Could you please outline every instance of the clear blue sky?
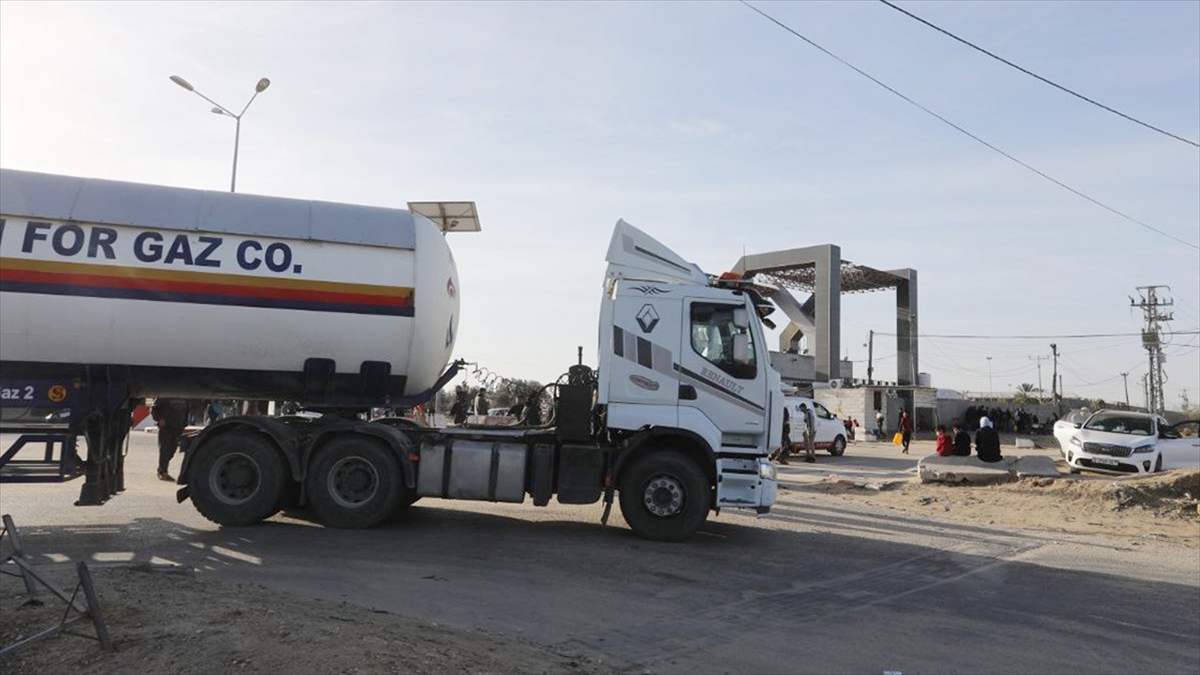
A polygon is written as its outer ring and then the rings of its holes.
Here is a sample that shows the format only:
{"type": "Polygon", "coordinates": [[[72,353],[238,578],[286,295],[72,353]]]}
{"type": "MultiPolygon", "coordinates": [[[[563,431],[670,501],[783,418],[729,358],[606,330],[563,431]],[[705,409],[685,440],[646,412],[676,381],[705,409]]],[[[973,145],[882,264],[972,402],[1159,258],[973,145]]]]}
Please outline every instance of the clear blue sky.
{"type": "MultiPolygon", "coordinates": [[[[1200,151],[1085,104],[963,46],[877,2],[760,3],[761,7],[816,42],[947,118],[1063,182],[1193,246],[1156,234],[1065,191],[952,130],[735,2],[190,3],[4,2],[0,4],[0,165],[11,168],[219,190],[228,189],[234,123],[167,79],[176,73],[224,106],[240,110],[260,76],[273,81],[242,120],[238,191],[403,208],[408,200],[476,200],[485,231],[452,240],[460,264],[463,307],[458,353],[506,376],[552,380],[574,362],[576,344],[593,365],[605,247],[616,219],[624,217],[714,274],[731,267],[741,254],[827,243],[840,244],[844,258],[880,269],[918,269],[920,332],[997,336],[1138,333],[1144,320],[1129,304],[1137,286],[1170,285],[1176,332],[1200,327],[1200,151]]],[[[1200,140],[1200,2],[897,2],[910,11],[1085,95],[1189,139],[1200,140]]],[[[1038,380],[1037,360],[1056,341],[1067,394],[1124,400],[1122,372],[1129,373],[1130,401],[1139,404],[1147,359],[1138,336],[1096,339],[922,339],[920,368],[941,388],[1006,391],[1038,380]]],[[[843,298],[843,352],[864,377],[867,331],[894,332],[892,292],[843,298]]],[[[1167,348],[1167,404],[1200,400],[1200,336],[1175,335],[1167,348]]],[[[884,336],[876,342],[877,373],[895,373],[895,349],[884,336]]],[[[1042,360],[1043,387],[1050,389],[1050,362],[1042,360]]]]}

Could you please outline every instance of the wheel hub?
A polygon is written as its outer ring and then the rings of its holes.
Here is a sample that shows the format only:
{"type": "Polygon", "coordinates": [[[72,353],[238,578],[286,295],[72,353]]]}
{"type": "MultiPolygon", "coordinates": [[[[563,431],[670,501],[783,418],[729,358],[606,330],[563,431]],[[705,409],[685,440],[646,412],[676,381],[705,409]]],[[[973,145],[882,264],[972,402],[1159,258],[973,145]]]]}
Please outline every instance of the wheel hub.
{"type": "Polygon", "coordinates": [[[223,502],[234,505],[246,502],[258,491],[261,479],[258,464],[249,456],[242,453],[232,453],[223,457],[210,474],[210,487],[213,494],[223,502]]]}
{"type": "Polygon", "coordinates": [[[330,469],[328,481],[329,493],[338,504],[344,507],[353,508],[370,500],[376,493],[380,481],[374,465],[359,456],[341,459],[330,469]]]}
{"type": "Polygon", "coordinates": [[[645,506],[650,513],[659,517],[668,517],[676,515],[682,511],[684,496],[684,488],[678,480],[670,476],[660,475],[653,478],[649,481],[645,489],[643,499],[645,506]]]}

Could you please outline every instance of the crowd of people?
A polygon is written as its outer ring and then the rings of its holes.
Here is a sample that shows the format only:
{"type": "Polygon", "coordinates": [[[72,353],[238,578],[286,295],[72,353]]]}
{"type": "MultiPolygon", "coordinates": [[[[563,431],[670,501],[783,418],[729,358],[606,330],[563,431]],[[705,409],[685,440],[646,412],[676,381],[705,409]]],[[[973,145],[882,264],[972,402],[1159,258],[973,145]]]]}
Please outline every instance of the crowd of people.
{"type": "Polygon", "coordinates": [[[989,408],[982,406],[969,406],[964,413],[963,420],[970,430],[980,428],[981,420],[986,417],[994,427],[1009,433],[1032,433],[1045,431],[1042,427],[1043,422],[1036,413],[1027,412],[1023,406],[1015,410],[993,406],[989,408]]]}

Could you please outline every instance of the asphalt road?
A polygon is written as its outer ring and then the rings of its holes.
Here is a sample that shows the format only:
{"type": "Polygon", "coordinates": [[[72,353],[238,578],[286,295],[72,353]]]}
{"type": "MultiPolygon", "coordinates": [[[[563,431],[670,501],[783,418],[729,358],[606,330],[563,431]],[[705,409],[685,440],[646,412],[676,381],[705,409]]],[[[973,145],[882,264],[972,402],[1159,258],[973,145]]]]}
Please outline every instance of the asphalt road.
{"type": "MultiPolygon", "coordinates": [[[[615,507],[609,526],[599,525],[600,506],[523,506],[424,500],[392,522],[368,531],[326,530],[297,512],[248,528],[221,528],[203,519],[188,502],[176,504],[173,485],[154,479],[155,441],[153,434],[134,433],[127,461],[127,490],[102,507],[73,507],[80,483],[0,486],[0,512],[12,515],[37,564],[152,562],[193,566],[201,574],[385,610],[450,626],[548,646],[561,653],[596,659],[631,672],[830,673],[1200,673],[1200,558],[1100,541],[1066,541],[1035,534],[904,517],[797,490],[785,490],[771,517],[764,519],[729,511],[711,519],[698,536],[684,544],[657,544],[632,537],[615,507]]],[[[900,458],[891,448],[857,444],[843,457],[784,469],[783,485],[794,489],[828,474],[881,478],[909,475],[918,456],[900,458]]]]}

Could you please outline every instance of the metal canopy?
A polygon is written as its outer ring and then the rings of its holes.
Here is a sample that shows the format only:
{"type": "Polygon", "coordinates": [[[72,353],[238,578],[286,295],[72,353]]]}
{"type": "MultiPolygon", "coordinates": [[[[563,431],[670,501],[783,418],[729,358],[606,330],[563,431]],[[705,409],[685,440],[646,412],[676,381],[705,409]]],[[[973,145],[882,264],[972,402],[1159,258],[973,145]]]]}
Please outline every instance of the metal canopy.
{"type": "MultiPolygon", "coordinates": [[[[895,274],[852,263],[844,259],[840,261],[841,293],[860,293],[884,290],[895,288],[906,279],[895,274]]],[[[813,293],[816,289],[817,268],[815,263],[808,263],[787,266],[771,269],[755,269],[755,275],[764,277],[776,284],[790,289],[813,293]]]]}
{"type": "Polygon", "coordinates": [[[425,217],[432,221],[444,232],[479,232],[481,229],[475,203],[471,202],[408,202],[409,210],[425,217]]]}

